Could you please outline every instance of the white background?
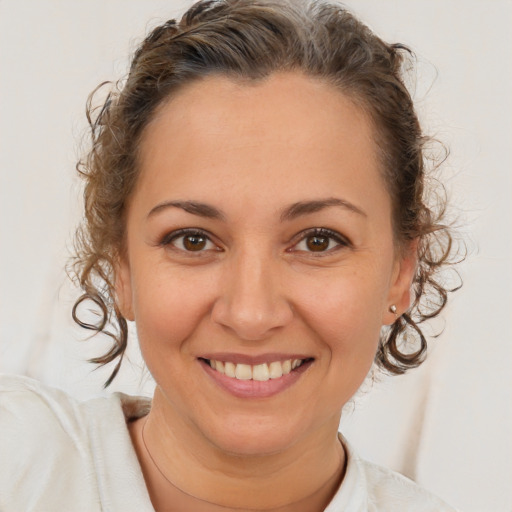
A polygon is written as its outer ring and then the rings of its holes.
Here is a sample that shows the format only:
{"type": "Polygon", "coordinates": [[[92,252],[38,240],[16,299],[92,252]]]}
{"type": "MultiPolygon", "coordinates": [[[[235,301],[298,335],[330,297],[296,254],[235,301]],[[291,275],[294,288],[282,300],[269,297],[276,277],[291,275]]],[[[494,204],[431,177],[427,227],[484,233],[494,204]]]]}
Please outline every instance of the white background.
{"type": "MultiPolygon", "coordinates": [[[[383,380],[349,406],[341,428],[365,457],[403,472],[466,512],[512,512],[512,259],[512,68],[512,0],[353,0],[346,3],[384,39],[406,43],[416,51],[420,62],[415,96],[427,130],[445,142],[452,151],[445,169],[446,182],[471,253],[460,268],[465,287],[453,297],[445,315],[445,331],[435,342],[430,359],[421,369],[404,377],[383,380]]],[[[189,2],[146,0],[89,0],[75,3],[63,0],[0,0],[0,371],[30,375],[84,398],[100,393],[106,371],[92,372],[84,360],[104,349],[101,341],[79,342],[85,336],[68,320],[75,293],[63,272],[74,226],[79,219],[80,187],[73,170],[84,130],[84,105],[87,94],[101,81],[123,76],[128,56],[150,27],[178,14],[189,2]]],[[[150,392],[151,384],[141,371],[136,346],[129,347],[135,365],[126,365],[115,388],[130,392],[150,392]]]]}

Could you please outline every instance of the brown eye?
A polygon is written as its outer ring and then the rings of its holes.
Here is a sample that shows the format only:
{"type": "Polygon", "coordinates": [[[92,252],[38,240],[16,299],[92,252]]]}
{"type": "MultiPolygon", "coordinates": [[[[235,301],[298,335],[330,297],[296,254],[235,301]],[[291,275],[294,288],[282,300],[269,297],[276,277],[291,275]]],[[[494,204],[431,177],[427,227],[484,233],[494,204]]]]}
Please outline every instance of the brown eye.
{"type": "Polygon", "coordinates": [[[200,253],[219,249],[212,241],[207,233],[204,233],[200,231],[184,229],[186,230],[179,230],[169,234],[162,240],[161,245],[164,246],[171,246],[186,253],[200,253]]]}
{"type": "Polygon", "coordinates": [[[335,231],[324,228],[313,228],[303,232],[301,240],[289,250],[308,253],[317,253],[319,256],[324,254],[330,254],[342,248],[351,247],[351,243],[347,238],[335,231]]]}
{"type": "Polygon", "coordinates": [[[183,237],[183,247],[188,251],[199,251],[203,250],[206,246],[207,242],[207,238],[203,236],[193,235],[188,235],[183,237]]]}
{"type": "Polygon", "coordinates": [[[325,251],[329,246],[330,241],[329,237],[323,236],[308,236],[306,239],[306,245],[309,250],[313,252],[318,252],[325,251]]]}

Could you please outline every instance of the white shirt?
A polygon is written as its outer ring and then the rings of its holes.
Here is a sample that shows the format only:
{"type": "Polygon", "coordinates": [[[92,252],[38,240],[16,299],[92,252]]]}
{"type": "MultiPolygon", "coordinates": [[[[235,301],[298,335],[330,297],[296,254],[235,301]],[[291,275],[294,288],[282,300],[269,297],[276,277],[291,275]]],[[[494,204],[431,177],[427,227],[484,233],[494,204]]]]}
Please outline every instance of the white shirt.
{"type": "MultiPolygon", "coordinates": [[[[133,419],[147,414],[150,408],[150,399],[114,393],[109,397],[80,402],[59,390],[47,387],[31,379],[15,376],[0,376],[0,512],[130,512],[154,512],[126,424],[127,419],[133,419]]],[[[342,437],[348,456],[346,475],[335,496],[324,512],[454,512],[455,510],[405,477],[359,458],[342,437]]]]}

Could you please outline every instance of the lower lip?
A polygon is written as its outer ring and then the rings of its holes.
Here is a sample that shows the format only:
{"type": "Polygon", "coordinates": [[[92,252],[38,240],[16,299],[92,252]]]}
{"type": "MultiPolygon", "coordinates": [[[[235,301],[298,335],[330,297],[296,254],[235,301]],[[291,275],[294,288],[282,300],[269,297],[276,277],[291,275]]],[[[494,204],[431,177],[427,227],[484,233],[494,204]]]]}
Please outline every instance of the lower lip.
{"type": "Polygon", "coordinates": [[[237,397],[244,398],[267,398],[273,396],[282,392],[294,384],[312,364],[312,360],[307,361],[297,368],[277,379],[270,379],[266,381],[246,380],[241,380],[227,376],[215,370],[204,360],[198,360],[205,372],[214,380],[214,382],[226,391],[237,397]]]}

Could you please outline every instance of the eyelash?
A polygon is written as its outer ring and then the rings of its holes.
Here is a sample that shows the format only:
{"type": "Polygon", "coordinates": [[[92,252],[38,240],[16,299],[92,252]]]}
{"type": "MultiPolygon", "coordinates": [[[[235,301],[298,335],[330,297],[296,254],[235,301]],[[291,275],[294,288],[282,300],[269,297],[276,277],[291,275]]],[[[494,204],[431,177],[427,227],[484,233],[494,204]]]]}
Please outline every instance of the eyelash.
{"type": "MultiPolygon", "coordinates": [[[[166,247],[168,247],[181,238],[185,239],[187,237],[198,237],[206,239],[207,242],[213,243],[211,235],[207,232],[202,230],[186,228],[171,232],[165,236],[162,240],[159,245],[166,247]]],[[[199,254],[205,251],[202,250],[200,251],[188,251],[185,249],[174,246],[175,250],[180,250],[187,253],[192,254],[196,252],[199,254]]]]}
{"type": "MultiPolygon", "coordinates": [[[[337,245],[324,251],[302,251],[319,256],[326,255],[342,247],[350,247],[352,244],[348,239],[336,232],[326,228],[311,228],[300,233],[296,238],[300,237],[287,252],[300,252],[301,250],[294,249],[301,243],[304,242],[309,238],[317,237],[320,238],[326,238],[332,241],[336,242],[337,245]]],[[[186,228],[175,231],[164,236],[159,245],[168,247],[181,238],[192,237],[200,237],[206,239],[206,243],[210,242],[213,244],[211,235],[206,231],[195,229],[186,228]]],[[[191,255],[195,253],[198,255],[204,252],[204,250],[194,251],[189,251],[184,248],[173,247],[177,250],[180,250],[191,255]]],[[[217,251],[223,250],[217,247],[217,251]]]]}
{"type": "Polygon", "coordinates": [[[325,228],[311,228],[300,233],[300,239],[287,251],[292,252],[297,251],[296,247],[302,242],[306,242],[308,238],[318,237],[319,238],[325,238],[329,239],[329,246],[331,241],[336,242],[336,246],[324,251],[303,251],[318,256],[330,254],[342,247],[349,247],[352,245],[348,239],[335,231],[325,228]]]}

